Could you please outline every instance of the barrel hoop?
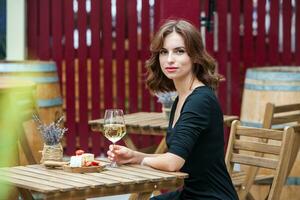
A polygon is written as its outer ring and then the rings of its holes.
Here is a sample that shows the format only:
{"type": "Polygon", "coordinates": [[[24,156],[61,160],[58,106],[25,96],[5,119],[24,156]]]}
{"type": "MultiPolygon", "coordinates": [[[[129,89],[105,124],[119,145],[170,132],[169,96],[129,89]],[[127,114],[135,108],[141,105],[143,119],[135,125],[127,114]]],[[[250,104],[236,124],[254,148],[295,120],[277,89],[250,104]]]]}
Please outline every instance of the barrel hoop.
{"type": "Polygon", "coordinates": [[[245,89],[261,91],[300,91],[300,86],[286,85],[261,85],[249,84],[245,84],[245,89]]]}
{"type": "Polygon", "coordinates": [[[52,72],[57,71],[56,65],[53,63],[44,63],[39,65],[31,63],[32,64],[28,63],[29,64],[22,63],[22,65],[19,65],[15,63],[4,63],[3,66],[0,62],[0,71],[3,72],[52,72]]]}
{"type": "Polygon", "coordinates": [[[61,97],[57,97],[59,98],[47,99],[38,99],[37,101],[38,107],[46,107],[59,106],[63,104],[63,101],[61,97]]]}
{"type": "MultiPolygon", "coordinates": [[[[290,186],[294,185],[296,186],[300,186],[300,177],[288,177],[286,181],[285,185],[290,185],[290,186]]],[[[260,180],[255,182],[255,184],[262,185],[271,185],[273,181],[273,178],[269,178],[265,180],[260,180]]]]}
{"type": "Polygon", "coordinates": [[[1,77],[8,78],[12,78],[18,80],[25,80],[32,81],[36,83],[57,83],[59,81],[58,76],[41,77],[25,77],[19,76],[21,77],[15,76],[3,76],[1,77]]]}
{"type": "MultiPolygon", "coordinates": [[[[254,122],[250,121],[246,121],[242,120],[241,123],[243,126],[254,127],[258,128],[262,128],[262,123],[254,122]]],[[[290,126],[293,124],[287,124],[283,125],[285,124],[282,124],[278,125],[272,125],[272,129],[282,129],[286,126],[290,126]]]]}
{"type": "Polygon", "coordinates": [[[300,177],[288,177],[286,183],[286,185],[300,185],[300,177]]]}
{"type": "Polygon", "coordinates": [[[275,72],[265,71],[251,70],[247,70],[246,74],[246,78],[248,78],[258,80],[283,81],[291,81],[300,80],[300,73],[290,72],[275,72]]]}
{"type": "Polygon", "coordinates": [[[290,85],[295,86],[300,86],[300,78],[299,80],[289,81],[275,81],[271,80],[273,81],[268,80],[270,81],[264,80],[259,80],[251,79],[247,78],[246,80],[245,78],[245,84],[249,84],[262,85],[278,85],[278,84],[286,86],[290,85]]]}
{"type": "Polygon", "coordinates": [[[241,124],[244,126],[253,127],[262,128],[262,124],[257,122],[243,121],[242,119],[241,124]]]}

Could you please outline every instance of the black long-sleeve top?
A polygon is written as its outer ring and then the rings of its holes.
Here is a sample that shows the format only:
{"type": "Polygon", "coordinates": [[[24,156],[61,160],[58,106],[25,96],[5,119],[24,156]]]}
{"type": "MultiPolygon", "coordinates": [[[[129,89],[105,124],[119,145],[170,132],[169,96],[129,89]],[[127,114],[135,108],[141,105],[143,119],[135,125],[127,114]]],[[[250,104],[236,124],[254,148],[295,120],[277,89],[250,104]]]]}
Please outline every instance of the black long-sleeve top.
{"type": "Polygon", "coordinates": [[[223,115],[217,99],[212,89],[206,86],[202,86],[195,89],[186,99],[180,113],[180,116],[173,128],[172,127],[175,110],[178,101],[178,97],[175,101],[171,113],[166,142],[168,147],[168,152],[175,154],[181,157],[185,160],[185,164],[180,171],[188,173],[189,177],[185,180],[183,189],[180,195],[181,199],[202,199],[200,200],[209,199],[232,200],[238,199],[237,195],[226,167],[224,159],[224,144],[223,121],[223,115]]]}

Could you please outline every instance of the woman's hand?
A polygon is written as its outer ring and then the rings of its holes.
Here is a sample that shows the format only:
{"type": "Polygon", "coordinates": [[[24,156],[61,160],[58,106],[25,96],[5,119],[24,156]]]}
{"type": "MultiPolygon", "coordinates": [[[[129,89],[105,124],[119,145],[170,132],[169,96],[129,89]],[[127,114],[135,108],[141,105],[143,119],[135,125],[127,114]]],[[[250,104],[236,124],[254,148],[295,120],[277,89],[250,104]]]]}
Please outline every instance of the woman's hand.
{"type": "Polygon", "coordinates": [[[110,145],[109,147],[109,151],[107,151],[108,159],[112,161],[116,161],[119,164],[136,163],[134,153],[134,151],[126,147],[118,145],[110,145]]]}

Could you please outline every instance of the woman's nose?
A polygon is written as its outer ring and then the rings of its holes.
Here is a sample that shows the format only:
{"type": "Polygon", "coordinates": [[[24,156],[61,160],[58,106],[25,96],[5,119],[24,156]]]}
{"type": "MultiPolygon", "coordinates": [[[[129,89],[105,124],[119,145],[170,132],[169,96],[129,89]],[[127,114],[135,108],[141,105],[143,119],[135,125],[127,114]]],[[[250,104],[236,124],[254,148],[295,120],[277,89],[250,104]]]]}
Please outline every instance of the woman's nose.
{"type": "Polygon", "coordinates": [[[174,58],[172,53],[171,51],[168,55],[167,61],[169,62],[173,62],[174,60],[174,58]]]}

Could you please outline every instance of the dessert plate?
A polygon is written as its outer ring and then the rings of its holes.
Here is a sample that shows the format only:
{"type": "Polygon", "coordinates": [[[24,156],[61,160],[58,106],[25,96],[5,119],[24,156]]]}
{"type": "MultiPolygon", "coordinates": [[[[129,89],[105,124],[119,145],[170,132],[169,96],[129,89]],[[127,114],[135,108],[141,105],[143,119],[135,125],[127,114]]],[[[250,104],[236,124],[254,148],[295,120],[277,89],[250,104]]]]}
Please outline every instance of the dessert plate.
{"type": "Polygon", "coordinates": [[[63,165],[63,170],[67,172],[76,173],[88,173],[99,172],[103,171],[104,167],[105,166],[98,165],[100,166],[96,166],[80,167],[71,167],[68,165],[63,165]]]}

